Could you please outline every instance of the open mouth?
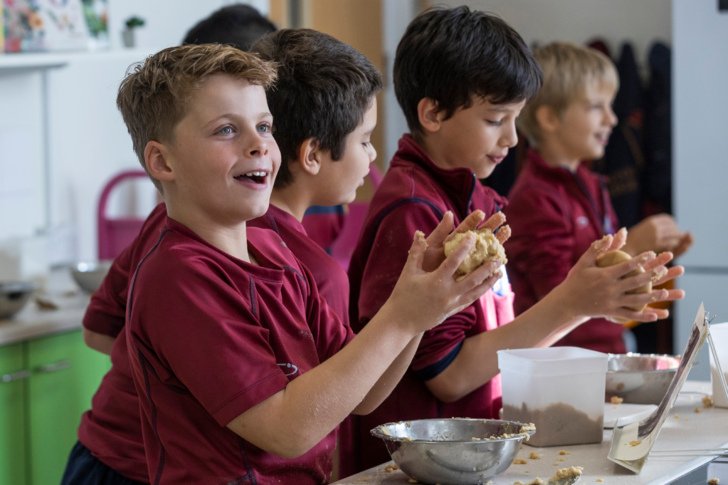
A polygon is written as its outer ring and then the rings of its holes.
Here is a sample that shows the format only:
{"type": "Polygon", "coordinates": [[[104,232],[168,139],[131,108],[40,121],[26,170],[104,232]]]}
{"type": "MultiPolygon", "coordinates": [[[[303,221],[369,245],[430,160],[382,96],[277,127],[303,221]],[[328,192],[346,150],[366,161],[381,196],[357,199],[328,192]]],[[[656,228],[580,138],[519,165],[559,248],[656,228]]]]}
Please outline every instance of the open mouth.
{"type": "Polygon", "coordinates": [[[239,181],[249,180],[256,184],[265,184],[268,172],[264,171],[252,171],[233,177],[239,181]]]}

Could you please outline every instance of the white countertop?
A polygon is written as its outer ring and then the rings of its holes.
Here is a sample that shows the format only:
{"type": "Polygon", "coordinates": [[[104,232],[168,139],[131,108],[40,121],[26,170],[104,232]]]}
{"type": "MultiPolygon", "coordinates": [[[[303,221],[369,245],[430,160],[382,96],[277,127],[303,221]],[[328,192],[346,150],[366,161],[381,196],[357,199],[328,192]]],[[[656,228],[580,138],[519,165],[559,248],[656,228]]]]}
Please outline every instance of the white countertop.
{"type": "Polygon", "coordinates": [[[64,268],[51,272],[48,278],[47,290],[36,292],[41,296],[55,304],[59,308],[51,310],[41,309],[35,300],[35,294],[21,311],[9,319],[0,320],[0,346],[70,330],[81,328],[84,313],[89,301],[89,295],[83,292],[76,286],[68,273],[68,269],[64,268]]]}
{"type": "MultiPolygon", "coordinates": [[[[517,457],[525,460],[527,464],[513,464],[503,473],[491,479],[493,485],[512,484],[518,481],[527,483],[539,477],[546,481],[557,469],[570,466],[583,466],[584,472],[578,484],[663,485],[710,461],[715,457],[682,456],[678,457],[659,457],[654,454],[649,456],[640,474],[636,475],[608,460],[607,456],[611,444],[612,430],[605,430],[603,442],[599,444],[541,448],[522,445],[517,457]],[[529,459],[530,452],[538,453],[540,459],[529,459]],[[565,455],[559,454],[562,449],[569,453],[565,455]]],[[[728,445],[728,409],[714,408],[704,408],[701,398],[711,394],[710,382],[687,381],[658,437],[653,450],[694,449],[716,448],[728,445]]],[[[409,484],[408,478],[402,471],[387,472],[383,463],[382,465],[341,480],[335,484],[409,484]]]]}

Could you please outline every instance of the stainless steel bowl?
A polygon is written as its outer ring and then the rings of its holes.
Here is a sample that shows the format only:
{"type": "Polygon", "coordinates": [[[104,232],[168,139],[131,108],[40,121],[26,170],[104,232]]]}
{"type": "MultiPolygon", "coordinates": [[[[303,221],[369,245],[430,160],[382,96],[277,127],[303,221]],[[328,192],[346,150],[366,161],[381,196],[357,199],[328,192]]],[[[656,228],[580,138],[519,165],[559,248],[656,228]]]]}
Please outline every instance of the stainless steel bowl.
{"type": "Polygon", "coordinates": [[[87,293],[92,293],[98,289],[106,275],[112,263],[111,261],[102,261],[98,262],[80,262],[74,265],[70,268],[72,277],[78,286],[87,293]]]}
{"type": "Polygon", "coordinates": [[[612,396],[620,397],[627,403],[650,404],[659,404],[666,392],[673,378],[680,363],[680,356],[648,354],[627,353],[629,354],[608,354],[608,370],[606,376],[606,398],[608,402],[612,396]]]}
{"type": "Polygon", "coordinates": [[[0,319],[7,319],[12,317],[22,309],[26,305],[35,289],[35,285],[31,282],[15,281],[7,281],[5,282],[0,282],[0,319]]]}
{"type": "Polygon", "coordinates": [[[371,430],[372,435],[383,440],[393,460],[403,472],[421,483],[440,484],[475,484],[484,483],[490,478],[502,472],[510,466],[519,448],[521,442],[531,436],[536,430],[533,426],[514,421],[460,418],[430,419],[397,422],[384,424],[371,430]]]}

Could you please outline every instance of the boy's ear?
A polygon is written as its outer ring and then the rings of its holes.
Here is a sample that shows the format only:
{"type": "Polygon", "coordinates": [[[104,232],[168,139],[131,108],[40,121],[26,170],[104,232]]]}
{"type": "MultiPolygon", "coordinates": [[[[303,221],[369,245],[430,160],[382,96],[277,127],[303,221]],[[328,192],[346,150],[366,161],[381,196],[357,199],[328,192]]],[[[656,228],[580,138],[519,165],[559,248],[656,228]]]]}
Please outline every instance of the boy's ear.
{"type": "Polygon", "coordinates": [[[541,130],[545,132],[552,132],[558,128],[560,121],[560,117],[551,106],[541,105],[536,109],[535,116],[537,122],[541,130]]]}
{"type": "Polygon", "coordinates": [[[439,130],[442,118],[442,113],[436,101],[430,98],[423,98],[418,102],[417,109],[420,126],[427,132],[435,132],[439,130]]]}
{"type": "Polygon", "coordinates": [[[321,152],[319,142],[314,136],[303,141],[299,147],[298,154],[298,163],[303,171],[311,175],[317,175],[321,168],[321,152]]]}
{"type": "Polygon", "coordinates": [[[160,181],[169,181],[174,179],[174,173],[171,166],[168,164],[167,157],[168,153],[165,145],[155,140],[151,140],[146,144],[144,152],[144,158],[148,173],[153,178],[160,181]]]}

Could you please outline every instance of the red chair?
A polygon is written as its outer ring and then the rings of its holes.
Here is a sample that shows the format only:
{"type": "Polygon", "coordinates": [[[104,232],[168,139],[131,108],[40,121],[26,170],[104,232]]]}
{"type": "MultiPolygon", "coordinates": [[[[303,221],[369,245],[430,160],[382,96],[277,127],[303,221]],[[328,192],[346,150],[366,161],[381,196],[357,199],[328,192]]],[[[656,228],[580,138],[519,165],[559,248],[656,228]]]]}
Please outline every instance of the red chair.
{"type": "Polygon", "coordinates": [[[109,198],[113,190],[122,183],[131,179],[147,178],[146,172],[142,170],[128,170],[120,173],[112,178],[104,187],[101,193],[97,210],[98,260],[112,260],[127,246],[131,243],[138,233],[145,218],[131,217],[109,218],[106,213],[109,198]]]}

